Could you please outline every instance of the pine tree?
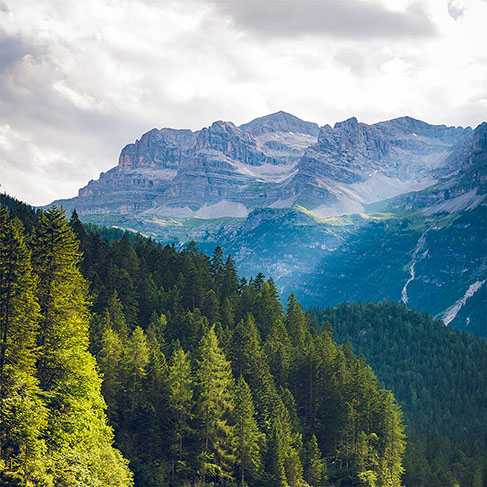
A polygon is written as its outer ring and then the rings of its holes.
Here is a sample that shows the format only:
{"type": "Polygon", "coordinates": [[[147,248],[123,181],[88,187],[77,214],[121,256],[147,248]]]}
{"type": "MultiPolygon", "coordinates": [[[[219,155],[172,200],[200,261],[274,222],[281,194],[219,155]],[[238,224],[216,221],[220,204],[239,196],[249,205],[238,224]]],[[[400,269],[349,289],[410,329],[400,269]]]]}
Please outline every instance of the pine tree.
{"type": "Polygon", "coordinates": [[[159,343],[164,352],[166,344],[167,346],[166,339],[167,317],[163,314],[158,314],[155,312],[153,312],[147,331],[148,335],[152,333],[159,343]]]}
{"type": "Polygon", "coordinates": [[[249,314],[246,321],[240,321],[233,331],[230,346],[230,355],[234,373],[236,375],[242,375],[245,380],[253,392],[256,407],[259,427],[266,434],[269,432],[271,424],[271,418],[273,406],[278,397],[273,377],[270,372],[268,363],[261,347],[260,338],[253,316],[249,314]]]}
{"type": "Polygon", "coordinates": [[[286,458],[288,454],[291,441],[291,435],[289,423],[288,412],[280,400],[277,403],[273,412],[272,423],[269,439],[267,453],[267,459],[266,472],[268,476],[268,483],[274,487],[288,487],[286,472],[286,458]]]}
{"type": "Polygon", "coordinates": [[[401,482],[401,476],[404,471],[402,464],[402,458],[405,448],[405,441],[404,426],[402,422],[402,413],[399,407],[395,401],[391,391],[383,390],[380,395],[379,408],[379,424],[375,425],[379,440],[378,448],[380,459],[379,476],[379,481],[386,485],[394,487],[400,486],[401,482]]]}
{"type": "Polygon", "coordinates": [[[202,302],[201,307],[201,311],[208,319],[211,324],[215,324],[215,323],[220,321],[219,304],[217,296],[214,290],[210,289],[205,295],[202,302]]]}
{"type": "Polygon", "coordinates": [[[146,369],[149,363],[149,349],[146,337],[144,332],[141,327],[136,327],[131,336],[128,342],[123,359],[126,377],[125,382],[125,388],[128,394],[129,402],[129,408],[132,412],[140,402],[143,391],[143,382],[147,373],[146,369]]]}
{"type": "Polygon", "coordinates": [[[238,277],[234,261],[229,253],[225,262],[222,277],[222,281],[221,296],[220,301],[223,302],[227,298],[233,295],[237,291],[238,287],[238,277]]]}
{"type": "Polygon", "coordinates": [[[163,410],[162,411],[163,405],[166,401],[167,397],[167,393],[168,367],[165,356],[160,343],[151,327],[147,332],[147,340],[149,352],[149,362],[147,368],[147,379],[146,383],[147,389],[146,393],[150,402],[153,406],[156,413],[157,414],[162,416],[163,410]]]}
{"type": "Polygon", "coordinates": [[[293,353],[293,349],[286,330],[282,321],[282,319],[278,319],[272,328],[264,346],[265,353],[268,359],[270,370],[273,376],[276,380],[278,384],[283,385],[287,384],[290,369],[291,359],[293,353]]]}
{"type": "Polygon", "coordinates": [[[221,247],[217,246],[214,251],[209,267],[210,272],[215,284],[216,292],[218,297],[221,298],[222,294],[222,284],[224,267],[223,258],[223,253],[221,247]]]}
{"type": "Polygon", "coordinates": [[[304,478],[309,485],[313,487],[320,487],[323,473],[323,463],[321,459],[321,453],[318,446],[317,440],[314,434],[309,441],[305,444],[304,453],[304,478]]]}
{"type": "Polygon", "coordinates": [[[272,329],[281,318],[282,314],[282,306],[279,300],[279,296],[273,280],[269,279],[260,285],[258,303],[254,312],[254,316],[262,338],[264,341],[266,339],[272,329]]]}
{"type": "Polygon", "coordinates": [[[40,329],[38,337],[39,356],[37,363],[37,372],[41,387],[45,393],[49,412],[46,439],[50,459],[53,465],[54,484],[75,486],[98,482],[108,486],[126,486],[132,484],[131,475],[121,454],[112,447],[113,435],[111,428],[107,426],[104,412],[105,404],[100,392],[101,380],[96,371],[94,359],[88,351],[88,330],[89,318],[87,296],[87,285],[78,268],[81,257],[72,229],[67,225],[64,212],[53,206],[45,212],[41,212],[32,239],[32,257],[33,267],[38,276],[38,297],[40,308],[40,329]]]}
{"type": "Polygon", "coordinates": [[[97,359],[103,378],[102,386],[101,390],[108,407],[107,414],[112,425],[118,423],[119,417],[119,412],[118,408],[122,391],[121,372],[122,364],[123,346],[122,341],[116,332],[109,327],[104,331],[100,341],[100,348],[97,359]]]}
{"type": "Polygon", "coordinates": [[[288,298],[286,310],[285,323],[289,337],[294,347],[298,350],[303,350],[306,335],[308,330],[308,326],[305,314],[303,313],[301,305],[297,302],[293,293],[291,293],[288,298]]]}
{"type": "Polygon", "coordinates": [[[263,434],[259,431],[255,417],[255,411],[251,392],[249,387],[241,375],[236,384],[234,417],[235,427],[235,434],[237,442],[236,447],[236,457],[240,470],[241,485],[245,485],[245,481],[246,475],[252,479],[256,479],[260,473],[261,463],[261,445],[263,441],[263,434]]]}
{"type": "Polygon", "coordinates": [[[230,422],[234,406],[234,394],[235,386],[229,363],[219,346],[213,325],[201,340],[200,353],[201,358],[198,363],[198,370],[197,374],[199,395],[198,404],[202,426],[201,433],[202,438],[201,471],[204,479],[210,477],[222,482],[232,480],[233,467],[235,460],[234,429],[230,422]]]}
{"type": "Polygon", "coordinates": [[[172,475],[174,480],[175,474],[187,473],[188,469],[187,458],[187,454],[185,450],[185,441],[188,437],[191,431],[190,422],[193,415],[192,411],[193,405],[193,393],[194,381],[192,375],[189,353],[185,353],[181,347],[177,347],[173,353],[172,362],[169,368],[168,382],[169,394],[169,407],[172,412],[174,424],[172,429],[173,439],[171,448],[173,456],[172,469],[172,475]]]}
{"type": "Polygon", "coordinates": [[[38,382],[35,376],[36,353],[35,348],[36,336],[38,328],[39,308],[35,295],[36,281],[32,271],[29,251],[26,245],[20,220],[10,217],[6,209],[0,207],[0,277],[1,281],[0,294],[0,461],[12,462],[13,471],[20,471],[24,483],[37,482],[40,486],[49,481],[45,469],[45,444],[41,436],[46,425],[47,411],[41,397],[38,382]]]}

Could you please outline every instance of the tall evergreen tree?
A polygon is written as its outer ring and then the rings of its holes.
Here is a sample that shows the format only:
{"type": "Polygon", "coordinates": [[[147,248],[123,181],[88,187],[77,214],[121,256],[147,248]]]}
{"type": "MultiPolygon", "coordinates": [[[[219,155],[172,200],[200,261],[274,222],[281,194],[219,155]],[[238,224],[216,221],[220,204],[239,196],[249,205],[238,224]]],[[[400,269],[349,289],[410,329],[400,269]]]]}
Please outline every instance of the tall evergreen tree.
{"type": "Polygon", "coordinates": [[[234,428],[230,421],[234,407],[234,396],[235,386],[230,365],[219,346],[213,325],[202,339],[200,347],[200,358],[197,372],[199,396],[198,401],[198,408],[200,413],[201,423],[202,451],[200,456],[201,462],[201,471],[203,478],[212,478],[222,482],[232,480],[233,468],[235,460],[235,449],[234,428]]]}
{"type": "Polygon", "coordinates": [[[32,257],[33,267],[38,276],[38,297],[40,308],[40,329],[38,337],[39,354],[37,364],[37,372],[41,387],[45,393],[49,412],[46,434],[46,441],[53,465],[54,484],[75,486],[98,482],[108,486],[121,486],[132,485],[131,475],[120,453],[112,447],[113,433],[107,425],[104,412],[105,404],[100,392],[101,381],[96,371],[94,359],[88,351],[88,331],[89,319],[87,295],[87,285],[78,268],[81,257],[73,231],[67,224],[64,212],[53,206],[45,212],[41,212],[32,239],[32,257]]]}
{"type": "Polygon", "coordinates": [[[188,455],[186,451],[185,440],[189,437],[191,430],[190,424],[193,414],[192,410],[193,406],[193,393],[194,381],[192,375],[189,353],[185,353],[180,346],[173,351],[172,362],[169,368],[168,384],[169,390],[169,407],[172,412],[173,421],[172,434],[173,438],[171,446],[171,450],[173,458],[172,463],[172,476],[174,481],[175,475],[181,480],[181,475],[188,474],[189,468],[187,461],[188,455]]]}
{"type": "Polygon", "coordinates": [[[103,377],[102,388],[103,396],[108,406],[108,416],[112,425],[118,423],[119,419],[119,408],[122,391],[122,383],[121,379],[122,367],[123,343],[118,334],[109,327],[103,333],[100,342],[100,349],[98,353],[97,360],[101,372],[103,377]]]}
{"type": "Polygon", "coordinates": [[[30,252],[25,243],[22,224],[18,218],[12,218],[6,209],[0,207],[0,277],[1,281],[0,294],[0,461],[11,462],[13,471],[19,471],[24,483],[36,482],[40,485],[50,482],[45,470],[45,444],[41,436],[46,425],[47,411],[41,397],[38,381],[35,375],[36,349],[36,334],[38,329],[39,307],[35,296],[36,280],[33,274],[30,259],[30,252]]]}
{"type": "Polygon", "coordinates": [[[317,440],[314,434],[309,441],[305,444],[304,453],[304,478],[309,485],[313,487],[320,487],[322,482],[323,474],[323,462],[321,458],[321,453],[318,446],[317,440]]]}
{"type": "Polygon", "coordinates": [[[236,445],[236,458],[240,471],[240,483],[245,486],[245,478],[256,479],[260,473],[261,465],[261,447],[264,435],[259,430],[256,422],[254,406],[250,388],[241,375],[236,383],[235,398],[236,398],[234,414],[236,445]]]}
{"type": "Polygon", "coordinates": [[[238,277],[234,261],[229,253],[225,262],[222,275],[222,283],[221,296],[220,301],[223,302],[227,298],[233,295],[237,291],[238,287],[238,277]]]}
{"type": "Polygon", "coordinates": [[[145,334],[141,327],[137,327],[133,332],[129,340],[125,349],[125,353],[123,359],[126,376],[125,383],[125,388],[128,394],[129,402],[129,408],[132,412],[140,402],[143,394],[144,382],[147,372],[147,368],[150,359],[149,348],[145,334]]]}

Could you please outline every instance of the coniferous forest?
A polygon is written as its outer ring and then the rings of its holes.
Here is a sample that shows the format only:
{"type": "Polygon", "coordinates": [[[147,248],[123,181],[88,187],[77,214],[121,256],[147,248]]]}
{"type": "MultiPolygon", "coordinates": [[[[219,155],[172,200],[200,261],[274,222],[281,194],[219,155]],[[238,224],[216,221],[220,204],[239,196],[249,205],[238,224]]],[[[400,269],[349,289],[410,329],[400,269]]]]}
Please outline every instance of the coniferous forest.
{"type": "Polygon", "coordinates": [[[38,212],[3,195],[1,217],[0,479],[4,485],[75,486],[207,486],[211,485],[286,486],[359,486],[440,485],[481,486],[485,480],[485,438],[482,433],[482,404],[485,386],[478,361],[486,342],[458,332],[448,340],[434,331],[435,321],[396,305],[347,306],[306,313],[291,293],[284,308],[273,280],[260,274],[249,280],[239,277],[232,258],[217,247],[210,258],[191,244],[182,250],[114,230],[83,226],[74,212],[68,222],[63,211],[54,207],[38,212]],[[462,343],[463,375],[455,373],[454,340],[462,343]],[[401,410],[393,395],[382,383],[395,392],[405,409],[411,443],[406,438],[401,410]],[[403,343],[407,339],[423,355],[417,366],[409,365],[416,357],[403,343]],[[380,384],[362,355],[356,358],[348,340],[379,372],[380,384]],[[391,320],[401,329],[397,339],[378,340],[392,333],[391,320]],[[424,350],[426,339],[432,340],[432,353],[424,350]],[[445,350],[445,362],[432,363],[445,350]],[[467,409],[459,414],[466,394],[467,409]]]}

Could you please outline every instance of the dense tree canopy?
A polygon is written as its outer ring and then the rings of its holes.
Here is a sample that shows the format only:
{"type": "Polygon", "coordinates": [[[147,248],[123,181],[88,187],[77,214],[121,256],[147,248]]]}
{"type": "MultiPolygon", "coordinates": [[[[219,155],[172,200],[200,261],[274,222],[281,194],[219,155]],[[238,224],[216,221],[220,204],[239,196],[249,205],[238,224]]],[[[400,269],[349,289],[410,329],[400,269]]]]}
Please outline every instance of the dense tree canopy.
{"type": "MultiPolygon", "coordinates": [[[[82,225],[74,213],[68,225],[62,211],[55,208],[30,217],[28,233],[14,216],[15,204],[2,212],[2,356],[2,416],[10,421],[0,432],[2,476],[18,476],[24,484],[43,477],[45,485],[131,485],[131,475],[119,450],[129,461],[135,484],[141,487],[194,485],[303,486],[401,486],[405,440],[402,414],[391,392],[380,385],[363,357],[357,358],[348,344],[336,345],[324,320],[310,317],[291,294],[284,311],[274,282],[260,274],[248,281],[238,276],[232,257],[217,248],[210,259],[192,244],[181,250],[137,236],[82,225]],[[16,397],[26,397],[21,410],[7,406],[21,402],[16,397]],[[113,429],[116,449],[111,447],[113,429]]],[[[485,474],[481,466],[471,475],[482,482],[485,474]]],[[[413,463],[403,478],[414,479],[413,463]]],[[[385,382],[394,390],[397,385],[385,382]]]]}
{"type": "Polygon", "coordinates": [[[87,297],[88,286],[78,268],[81,257],[75,235],[67,223],[63,211],[53,208],[39,214],[27,246],[21,222],[2,207],[0,248],[2,273],[1,288],[1,324],[0,411],[2,428],[0,435],[0,461],[2,485],[56,485],[83,486],[87,485],[124,486],[132,485],[132,475],[119,451],[112,447],[113,433],[104,413],[105,403],[100,392],[101,380],[97,372],[95,360],[88,350],[90,318],[87,297]]]}
{"type": "Polygon", "coordinates": [[[333,308],[311,311],[314,321],[333,326],[333,337],[340,343],[350,342],[356,351],[364,355],[382,382],[392,390],[403,408],[407,425],[408,445],[404,462],[406,469],[403,482],[409,486],[440,487],[455,485],[472,486],[476,478],[486,481],[487,423],[487,386],[486,382],[487,358],[487,340],[447,327],[440,321],[406,308],[403,304],[385,302],[377,304],[343,304],[333,308]]]}

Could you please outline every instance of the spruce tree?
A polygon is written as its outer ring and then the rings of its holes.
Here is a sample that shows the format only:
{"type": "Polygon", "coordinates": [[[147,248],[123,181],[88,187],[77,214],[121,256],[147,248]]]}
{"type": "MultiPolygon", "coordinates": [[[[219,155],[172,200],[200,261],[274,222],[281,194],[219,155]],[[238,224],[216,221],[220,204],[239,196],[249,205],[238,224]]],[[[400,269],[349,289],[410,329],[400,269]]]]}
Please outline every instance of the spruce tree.
{"type": "Polygon", "coordinates": [[[230,297],[237,291],[238,287],[238,277],[234,261],[229,253],[225,262],[222,275],[221,294],[220,301],[223,302],[226,298],[230,297]]]}
{"type": "Polygon", "coordinates": [[[78,268],[81,257],[73,231],[67,224],[64,211],[52,206],[49,210],[40,213],[38,223],[34,230],[32,241],[32,260],[34,270],[38,276],[38,297],[40,308],[40,328],[38,336],[39,354],[37,364],[37,372],[41,387],[47,399],[48,421],[45,436],[50,459],[53,463],[54,484],[77,486],[100,483],[107,486],[126,486],[132,484],[131,475],[121,454],[112,447],[113,435],[104,415],[105,403],[100,393],[101,381],[97,373],[94,359],[88,351],[88,339],[89,317],[87,295],[87,285],[78,268]]]}
{"type": "Polygon", "coordinates": [[[192,375],[189,353],[185,353],[181,347],[177,347],[173,353],[168,375],[169,405],[173,420],[171,449],[172,457],[172,476],[174,481],[175,475],[181,480],[181,475],[188,474],[188,467],[187,460],[188,454],[185,443],[191,431],[190,422],[193,415],[193,395],[194,381],[192,375]]]}
{"type": "Polygon", "coordinates": [[[31,267],[30,252],[26,245],[21,222],[18,218],[12,218],[6,209],[0,207],[0,277],[1,281],[0,294],[0,470],[7,465],[22,478],[24,483],[36,482],[39,486],[49,482],[49,477],[46,473],[46,450],[42,435],[46,425],[47,411],[41,396],[38,381],[35,375],[36,349],[36,336],[38,329],[39,307],[35,296],[36,280],[31,267]]]}
{"type": "Polygon", "coordinates": [[[261,465],[261,447],[264,435],[259,430],[256,422],[254,406],[250,388],[241,375],[236,383],[235,398],[235,406],[234,415],[236,443],[236,457],[240,472],[240,480],[242,485],[245,485],[245,478],[256,479],[260,473],[261,465]]]}
{"type": "Polygon", "coordinates": [[[116,332],[109,327],[104,331],[100,341],[100,350],[97,357],[97,361],[103,378],[102,386],[101,390],[108,407],[107,414],[111,424],[117,424],[119,420],[119,405],[122,392],[122,384],[121,380],[123,347],[122,341],[116,332]]]}
{"type": "Polygon", "coordinates": [[[217,246],[214,251],[212,258],[209,265],[210,274],[214,281],[217,295],[220,299],[222,295],[222,283],[224,266],[223,259],[223,253],[221,247],[217,246]]]}
{"type": "Polygon", "coordinates": [[[323,473],[323,462],[321,458],[321,453],[318,446],[317,440],[315,435],[312,435],[311,439],[305,444],[304,453],[304,478],[309,485],[313,487],[320,487],[323,473]]]}
{"type": "Polygon", "coordinates": [[[140,403],[143,394],[144,380],[146,376],[150,357],[149,352],[149,348],[144,331],[140,327],[136,327],[126,346],[123,360],[123,364],[125,371],[125,389],[128,394],[128,409],[133,412],[140,403]]]}
{"type": "Polygon", "coordinates": [[[202,338],[200,348],[200,357],[197,374],[199,395],[198,400],[198,409],[200,414],[201,426],[202,451],[200,455],[202,479],[211,478],[223,482],[233,479],[233,468],[235,460],[235,447],[234,428],[230,421],[234,407],[234,396],[235,386],[229,363],[219,345],[213,325],[208,332],[202,338]]]}

